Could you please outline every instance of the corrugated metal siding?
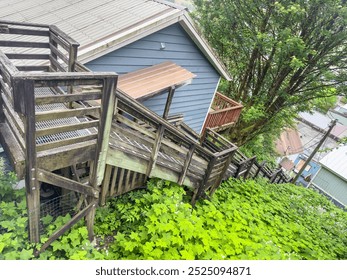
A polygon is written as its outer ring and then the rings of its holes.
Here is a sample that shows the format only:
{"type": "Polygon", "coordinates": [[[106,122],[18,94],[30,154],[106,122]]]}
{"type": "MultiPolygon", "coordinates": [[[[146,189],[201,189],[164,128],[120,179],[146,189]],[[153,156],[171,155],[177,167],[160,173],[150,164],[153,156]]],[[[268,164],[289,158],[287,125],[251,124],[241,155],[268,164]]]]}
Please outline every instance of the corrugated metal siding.
{"type": "Polygon", "coordinates": [[[317,174],[313,180],[312,183],[336,199],[340,202],[347,206],[347,181],[343,180],[339,177],[335,175],[328,170],[323,167],[322,167],[317,174]]]}
{"type": "MultiPolygon", "coordinates": [[[[123,74],[170,60],[197,75],[191,84],[183,87],[176,91],[170,111],[170,114],[183,113],[185,122],[199,134],[207,113],[217,85],[219,80],[219,75],[192,41],[179,24],[175,24],[108,54],[86,64],[92,71],[114,71],[119,74],[123,74]],[[165,49],[161,51],[160,47],[162,42],[165,43],[165,49]]],[[[161,94],[144,101],[143,104],[158,114],[162,114],[165,104],[167,94],[161,94]]]]}

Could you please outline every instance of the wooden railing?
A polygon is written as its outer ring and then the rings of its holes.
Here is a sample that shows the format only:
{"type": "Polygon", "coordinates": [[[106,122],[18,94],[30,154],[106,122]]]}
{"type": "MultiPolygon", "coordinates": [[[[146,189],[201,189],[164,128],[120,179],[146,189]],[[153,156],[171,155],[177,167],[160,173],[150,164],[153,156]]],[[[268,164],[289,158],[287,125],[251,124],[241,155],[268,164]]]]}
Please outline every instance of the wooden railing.
{"type": "Polygon", "coordinates": [[[216,130],[214,131],[219,131],[230,127],[235,124],[238,120],[242,110],[243,106],[235,101],[225,96],[218,92],[217,92],[211,106],[211,110],[208,114],[207,118],[205,122],[204,129],[209,128],[216,130]]]}
{"type": "Polygon", "coordinates": [[[55,26],[53,25],[22,23],[0,20],[0,32],[2,40],[0,40],[0,47],[6,48],[5,53],[6,57],[13,61],[14,64],[19,71],[69,72],[73,72],[75,69],[75,64],[77,56],[77,51],[79,44],[74,40],[55,26]],[[23,52],[23,48],[27,49],[29,51],[23,52]],[[27,38],[24,40],[17,40],[22,38],[27,38]]]}

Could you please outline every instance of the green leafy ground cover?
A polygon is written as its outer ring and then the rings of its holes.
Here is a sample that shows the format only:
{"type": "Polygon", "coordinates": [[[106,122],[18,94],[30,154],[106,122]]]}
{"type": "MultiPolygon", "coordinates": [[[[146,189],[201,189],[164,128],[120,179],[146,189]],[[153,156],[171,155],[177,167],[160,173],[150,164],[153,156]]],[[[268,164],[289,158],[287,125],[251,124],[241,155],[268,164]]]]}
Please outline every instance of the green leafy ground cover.
{"type": "MultiPolygon", "coordinates": [[[[39,258],[46,259],[210,259],[347,259],[347,213],[336,207],[325,198],[313,191],[289,184],[279,185],[272,185],[262,181],[239,181],[230,179],[222,184],[210,201],[199,201],[194,209],[189,203],[190,198],[180,186],[166,181],[152,180],[148,183],[148,189],[132,192],[109,201],[106,206],[97,210],[95,230],[97,237],[92,245],[87,239],[87,230],[82,222],[51,245],[39,258]]],[[[14,202],[6,200],[0,202],[0,259],[32,259],[34,249],[27,241],[25,210],[25,201],[14,202]]],[[[69,219],[69,215],[52,221],[52,217],[48,216],[43,219],[44,226],[48,228],[48,233],[42,237],[42,243],[53,232],[69,219]]]]}

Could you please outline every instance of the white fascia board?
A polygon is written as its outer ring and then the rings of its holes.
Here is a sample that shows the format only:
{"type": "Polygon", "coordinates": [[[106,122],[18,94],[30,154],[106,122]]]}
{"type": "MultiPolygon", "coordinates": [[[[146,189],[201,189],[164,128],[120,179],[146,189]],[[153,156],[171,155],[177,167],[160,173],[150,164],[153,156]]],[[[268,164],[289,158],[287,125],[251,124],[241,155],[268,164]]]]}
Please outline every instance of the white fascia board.
{"type": "Polygon", "coordinates": [[[214,93],[209,106],[202,126],[200,130],[199,134],[201,134],[206,121],[209,113],[209,111],[212,105],[216,95],[217,91],[221,78],[219,78],[218,82],[215,89],[214,93]]]}
{"type": "Polygon", "coordinates": [[[222,77],[229,81],[231,81],[231,79],[230,75],[224,65],[219,59],[215,53],[211,48],[208,43],[204,40],[196,29],[192,20],[187,13],[184,13],[181,17],[180,23],[181,25],[202,52],[222,77]]]}
{"type": "Polygon", "coordinates": [[[78,59],[81,63],[86,63],[93,60],[103,56],[113,51],[123,47],[136,41],[142,38],[154,33],[179,21],[180,17],[184,12],[180,10],[172,10],[169,12],[164,14],[159,17],[154,18],[141,24],[125,30],[95,44],[93,44],[87,47],[83,47],[79,48],[78,59]]]}

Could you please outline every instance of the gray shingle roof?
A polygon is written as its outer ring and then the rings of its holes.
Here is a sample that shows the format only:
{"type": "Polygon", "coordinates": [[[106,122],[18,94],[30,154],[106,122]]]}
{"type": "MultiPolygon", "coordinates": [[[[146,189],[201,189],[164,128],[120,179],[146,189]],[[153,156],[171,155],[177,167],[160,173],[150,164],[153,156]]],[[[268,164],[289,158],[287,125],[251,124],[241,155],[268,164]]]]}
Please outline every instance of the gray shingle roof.
{"type": "Polygon", "coordinates": [[[161,0],[71,0],[2,0],[0,3],[0,19],[5,20],[55,25],[80,43],[79,54],[79,60],[82,62],[87,62],[125,45],[179,21],[211,63],[222,76],[229,79],[228,73],[205,41],[201,38],[191,22],[187,13],[184,8],[161,0]]]}

